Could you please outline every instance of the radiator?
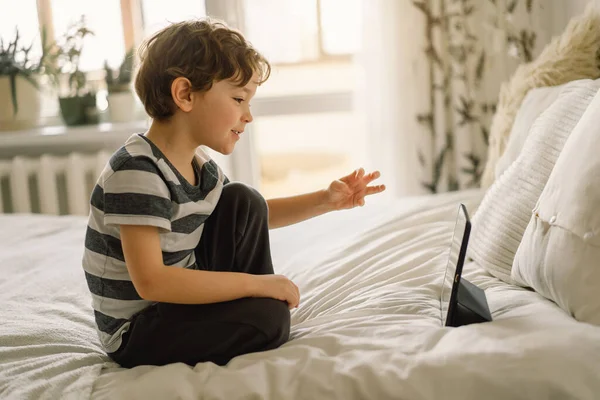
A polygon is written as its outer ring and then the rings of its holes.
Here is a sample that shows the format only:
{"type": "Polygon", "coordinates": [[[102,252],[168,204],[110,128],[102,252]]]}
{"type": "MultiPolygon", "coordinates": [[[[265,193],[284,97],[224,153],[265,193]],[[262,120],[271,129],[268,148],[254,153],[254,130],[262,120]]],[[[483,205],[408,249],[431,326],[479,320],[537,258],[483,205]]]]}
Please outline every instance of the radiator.
{"type": "Polygon", "coordinates": [[[89,199],[97,178],[104,168],[111,154],[104,151],[92,154],[85,154],[75,152],[65,156],[45,155],[35,158],[19,156],[6,160],[0,160],[0,213],[37,213],[57,215],[71,214],[76,215],[89,215],[89,199]]]}

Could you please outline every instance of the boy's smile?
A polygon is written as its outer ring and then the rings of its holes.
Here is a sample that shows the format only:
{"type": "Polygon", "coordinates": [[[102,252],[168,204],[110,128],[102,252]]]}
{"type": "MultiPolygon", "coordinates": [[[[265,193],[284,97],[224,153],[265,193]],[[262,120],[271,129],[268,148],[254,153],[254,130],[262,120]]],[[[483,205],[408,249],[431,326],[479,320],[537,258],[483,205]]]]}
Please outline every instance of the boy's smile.
{"type": "Polygon", "coordinates": [[[231,154],[236,144],[248,123],[252,122],[253,118],[250,109],[249,103],[256,91],[258,78],[256,74],[244,87],[240,87],[236,81],[229,79],[216,82],[208,91],[201,93],[192,93],[193,105],[189,113],[194,130],[197,134],[197,138],[200,143],[222,154],[231,154]],[[226,139],[222,136],[226,131],[226,139]]]}

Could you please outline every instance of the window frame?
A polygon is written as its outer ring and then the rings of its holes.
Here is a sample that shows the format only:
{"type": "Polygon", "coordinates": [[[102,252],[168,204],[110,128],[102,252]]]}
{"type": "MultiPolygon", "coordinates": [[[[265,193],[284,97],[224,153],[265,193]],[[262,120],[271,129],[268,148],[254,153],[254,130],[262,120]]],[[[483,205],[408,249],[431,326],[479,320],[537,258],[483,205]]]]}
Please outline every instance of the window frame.
{"type": "MultiPolygon", "coordinates": [[[[144,31],[141,0],[120,0],[121,16],[123,28],[123,40],[125,49],[136,47],[143,41],[144,31]]],[[[288,65],[294,66],[311,65],[321,63],[346,61],[351,63],[352,53],[340,54],[332,54],[325,51],[323,33],[321,4],[321,0],[316,0],[317,38],[317,47],[318,51],[317,58],[313,60],[304,60],[296,62],[278,62],[273,65],[284,67],[288,65]]],[[[211,0],[206,0],[205,3],[207,15],[218,15],[223,19],[229,22],[233,22],[243,30],[244,25],[242,8],[244,3],[240,0],[222,0],[223,6],[211,0]]],[[[40,36],[45,26],[49,39],[56,41],[51,0],[37,0],[38,21],[40,36]]]]}

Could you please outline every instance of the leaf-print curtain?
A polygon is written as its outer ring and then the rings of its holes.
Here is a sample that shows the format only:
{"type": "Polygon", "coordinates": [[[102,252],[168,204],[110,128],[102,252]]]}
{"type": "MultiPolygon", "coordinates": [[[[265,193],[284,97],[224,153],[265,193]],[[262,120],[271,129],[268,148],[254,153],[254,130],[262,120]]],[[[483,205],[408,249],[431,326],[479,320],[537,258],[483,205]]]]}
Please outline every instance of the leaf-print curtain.
{"type": "Polygon", "coordinates": [[[430,192],[450,191],[478,186],[486,159],[490,123],[494,112],[501,82],[508,78],[519,63],[531,61],[539,45],[532,21],[534,13],[541,12],[532,0],[416,0],[412,3],[425,17],[424,33],[427,39],[423,53],[427,60],[428,81],[426,90],[428,105],[415,116],[423,131],[418,157],[422,175],[421,185],[430,192]]]}
{"type": "Polygon", "coordinates": [[[364,0],[363,49],[357,60],[364,74],[357,90],[357,105],[364,110],[371,164],[366,167],[380,170],[391,195],[398,197],[478,187],[486,161],[489,131],[501,84],[508,80],[519,64],[533,60],[553,36],[561,33],[569,18],[563,12],[569,3],[562,0],[364,0]]]}

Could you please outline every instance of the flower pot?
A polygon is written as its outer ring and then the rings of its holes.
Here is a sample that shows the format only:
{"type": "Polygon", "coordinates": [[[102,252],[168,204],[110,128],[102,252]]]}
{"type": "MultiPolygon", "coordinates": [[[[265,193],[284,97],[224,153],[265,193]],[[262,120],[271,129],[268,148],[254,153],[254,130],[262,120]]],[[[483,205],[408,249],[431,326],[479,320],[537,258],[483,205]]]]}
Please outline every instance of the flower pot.
{"type": "Polygon", "coordinates": [[[40,122],[42,96],[39,90],[24,78],[17,76],[16,83],[17,105],[18,109],[16,113],[13,104],[9,77],[3,75],[0,79],[0,130],[16,130],[25,129],[38,126],[40,122]]]}
{"type": "Polygon", "coordinates": [[[64,123],[68,126],[72,126],[90,124],[97,124],[99,121],[99,113],[96,104],[96,97],[95,93],[90,93],[82,96],[64,97],[59,98],[59,102],[61,113],[64,123]]]}
{"type": "Polygon", "coordinates": [[[126,122],[136,120],[136,111],[137,107],[136,98],[131,91],[123,91],[125,92],[109,93],[107,97],[109,117],[111,122],[126,122]]]}

